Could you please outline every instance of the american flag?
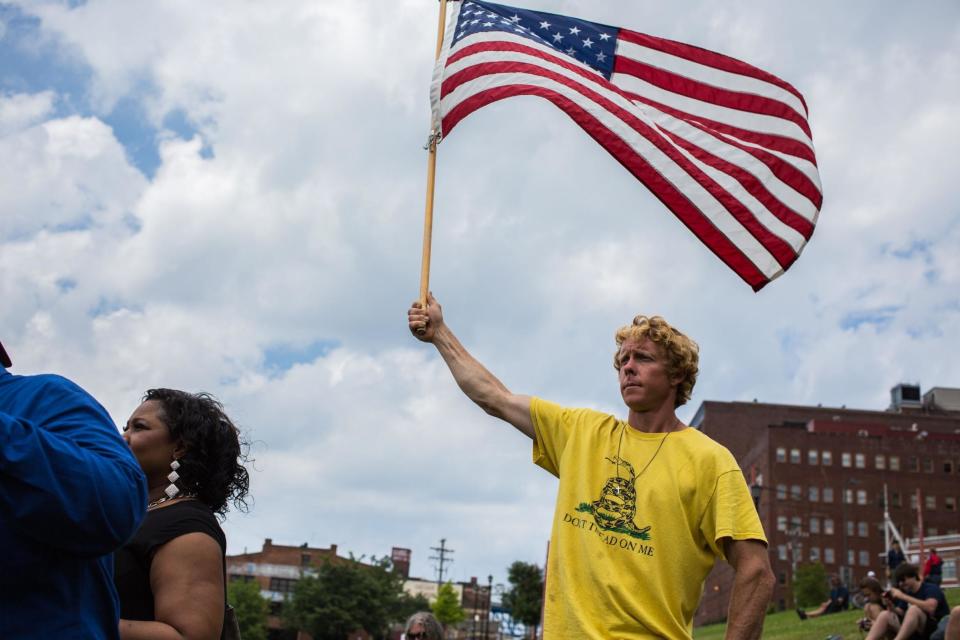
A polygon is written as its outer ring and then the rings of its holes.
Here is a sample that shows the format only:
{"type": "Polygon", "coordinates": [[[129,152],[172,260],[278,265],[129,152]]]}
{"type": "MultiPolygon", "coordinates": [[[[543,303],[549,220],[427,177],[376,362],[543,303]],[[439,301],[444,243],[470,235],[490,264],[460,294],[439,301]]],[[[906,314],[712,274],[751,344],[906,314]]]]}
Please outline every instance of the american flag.
{"type": "Polygon", "coordinates": [[[514,95],[541,96],[561,109],[621,163],[725,263],[757,291],[793,264],[812,234],[823,198],[805,101],[794,87],[773,75],[738,60],[691,45],[569,17],[499,5],[478,0],[454,3],[431,88],[433,127],[445,138],[463,118],[485,105],[514,95]]]}

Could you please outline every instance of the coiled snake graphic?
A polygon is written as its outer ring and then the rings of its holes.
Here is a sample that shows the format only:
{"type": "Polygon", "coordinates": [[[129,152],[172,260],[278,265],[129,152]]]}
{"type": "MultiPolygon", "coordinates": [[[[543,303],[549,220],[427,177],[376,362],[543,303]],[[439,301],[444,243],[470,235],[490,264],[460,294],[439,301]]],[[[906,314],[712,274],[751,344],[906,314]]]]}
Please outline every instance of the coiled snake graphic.
{"type": "Polygon", "coordinates": [[[621,533],[644,540],[649,539],[650,525],[640,529],[634,522],[636,514],[636,476],[633,465],[617,456],[604,459],[617,466],[618,475],[607,480],[602,489],[599,498],[591,503],[581,503],[576,510],[580,512],[588,512],[593,514],[596,525],[603,530],[621,533]],[[629,472],[629,477],[621,477],[618,472],[621,466],[629,472]]]}

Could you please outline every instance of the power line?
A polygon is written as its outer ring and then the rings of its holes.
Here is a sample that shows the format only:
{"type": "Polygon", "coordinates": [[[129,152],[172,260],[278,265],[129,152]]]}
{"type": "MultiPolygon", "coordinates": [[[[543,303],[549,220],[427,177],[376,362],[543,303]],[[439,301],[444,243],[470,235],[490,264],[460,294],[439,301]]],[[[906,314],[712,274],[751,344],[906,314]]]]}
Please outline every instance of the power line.
{"type": "Polygon", "coordinates": [[[438,578],[437,580],[438,586],[443,584],[444,566],[446,564],[452,563],[452,559],[448,561],[447,555],[455,553],[453,549],[446,548],[445,543],[447,539],[440,539],[440,547],[430,547],[430,549],[438,553],[438,555],[429,557],[430,560],[435,560],[439,562],[438,571],[438,578]]]}

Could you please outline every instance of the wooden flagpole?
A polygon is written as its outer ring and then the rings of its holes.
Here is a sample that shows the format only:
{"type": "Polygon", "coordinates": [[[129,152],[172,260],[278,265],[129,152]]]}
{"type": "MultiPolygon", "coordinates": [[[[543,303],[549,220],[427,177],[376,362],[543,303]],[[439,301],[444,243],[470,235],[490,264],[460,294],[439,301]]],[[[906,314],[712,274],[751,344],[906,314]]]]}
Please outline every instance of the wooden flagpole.
{"type": "MultiPolygon", "coordinates": [[[[436,149],[438,141],[439,130],[435,128],[431,130],[427,145],[428,155],[426,197],[420,287],[420,300],[421,308],[426,309],[429,284],[429,278],[432,236],[432,228],[436,158],[436,149]]],[[[438,60],[443,45],[446,17],[446,6],[447,0],[439,0],[440,7],[439,11],[438,30],[435,60],[438,60]]]]}

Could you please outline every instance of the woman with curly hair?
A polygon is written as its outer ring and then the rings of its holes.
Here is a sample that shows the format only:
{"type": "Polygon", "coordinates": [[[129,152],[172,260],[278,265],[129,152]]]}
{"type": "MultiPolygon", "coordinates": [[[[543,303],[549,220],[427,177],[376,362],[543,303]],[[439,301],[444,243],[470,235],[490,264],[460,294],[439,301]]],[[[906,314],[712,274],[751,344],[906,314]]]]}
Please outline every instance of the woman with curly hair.
{"type": "Polygon", "coordinates": [[[124,437],[147,478],[148,502],[146,518],[135,536],[115,554],[115,581],[121,604],[120,635],[122,640],[192,638],[215,640],[220,637],[226,609],[225,588],[225,560],[226,540],[216,516],[224,516],[230,502],[243,510],[249,484],[239,432],[216,399],[205,393],[195,394],[169,389],[150,389],[124,426],[124,437]]]}

